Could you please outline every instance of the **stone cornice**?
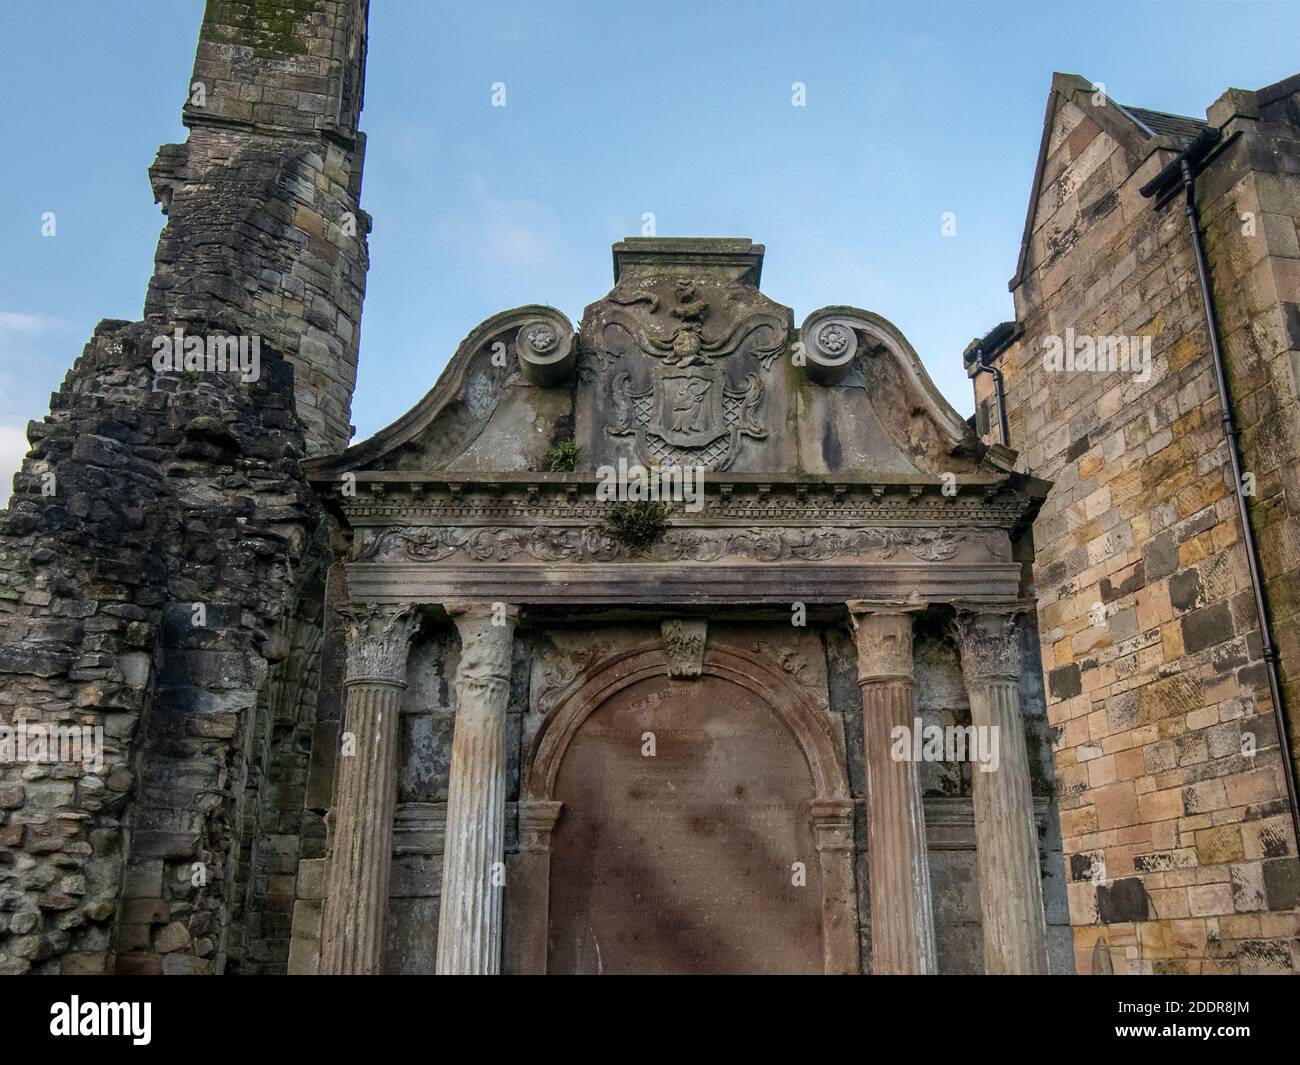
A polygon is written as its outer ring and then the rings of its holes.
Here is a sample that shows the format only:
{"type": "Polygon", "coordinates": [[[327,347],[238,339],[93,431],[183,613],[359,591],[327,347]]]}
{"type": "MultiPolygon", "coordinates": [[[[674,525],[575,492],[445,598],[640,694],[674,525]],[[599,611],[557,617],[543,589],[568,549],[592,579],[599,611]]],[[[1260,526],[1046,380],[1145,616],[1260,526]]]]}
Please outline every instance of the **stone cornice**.
{"type": "MultiPolygon", "coordinates": [[[[691,513],[678,504],[668,504],[672,525],[782,524],[787,525],[842,524],[902,524],[1014,528],[1040,501],[1032,485],[1012,484],[1011,478],[959,477],[946,493],[942,482],[926,479],[896,478],[813,480],[760,477],[709,479],[704,486],[702,510],[691,513]]],[[[381,478],[360,474],[350,492],[340,492],[336,483],[331,493],[351,526],[472,524],[600,524],[611,505],[596,498],[596,483],[590,477],[570,475],[533,475],[457,481],[421,475],[389,474],[381,478]]]]}

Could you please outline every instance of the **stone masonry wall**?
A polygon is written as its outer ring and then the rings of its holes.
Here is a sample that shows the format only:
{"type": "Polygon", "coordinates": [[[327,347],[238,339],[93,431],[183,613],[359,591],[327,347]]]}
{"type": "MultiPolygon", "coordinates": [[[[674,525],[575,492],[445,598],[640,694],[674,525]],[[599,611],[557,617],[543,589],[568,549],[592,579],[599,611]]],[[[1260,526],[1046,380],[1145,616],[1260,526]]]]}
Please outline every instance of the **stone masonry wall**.
{"type": "MultiPolygon", "coordinates": [[[[1193,254],[1181,200],[1158,207],[1138,192],[1173,157],[1175,144],[1151,136],[1081,79],[1057,75],[1049,135],[1022,267],[1013,287],[1021,336],[1003,354],[1010,436],[1025,469],[1056,483],[1033,529],[1043,663],[1054,742],[1077,971],[1084,973],[1292,972],[1300,968],[1297,907],[1300,873],[1285,798],[1285,784],[1229,469],[1193,254]],[[1077,335],[1151,338],[1151,368],[1052,370],[1044,363],[1045,337],[1064,337],[1068,327],[1077,335]]],[[[1242,412],[1244,461],[1259,479],[1254,509],[1279,605],[1297,562],[1295,531],[1283,502],[1295,493],[1294,464],[1284,461],[1294,436],[1295,382],[1288,376],[1295,346],[1280,288],[1288,280],[1295,293],[1295,262],[1264,261],[1265,247],[1295,248],[1295,157],[1244,138],[1197,183],[1235,397],[1242,412]],[[1258,210],[1266,237],[1238,246],[1241,210],[1258,210]]],[[[988,401],[988,375],[977,379],[977,401],[988,401]]],[[[1294,621],[1282,641],[1296,646],[1294,621]]]]}
{"type": "Polygon", "coordinates": [[[356,130],[364,71],[366,0],[210,0],[184,116],[192,134],[185,145],[164,147],[149,176],[168,216],[142,323],[102,322],[52,402],[49,417],[28,427],[32,446],[0,522],[0,725],[103,728],[103,759],[0,758],[0,972],[168,972],[281,971],[286,961],[296,861],[319,850],[324,826],[304,806],[322,644],[324,576],[331,530],[298,466],[307,453],[345,445],[370,223],[358,206],[364,139],[356,130]],[[156,341],[179,329],[190,336],[258,337],[261,368],[252,380],[204,367],[157,368],[156,341]]]}
{"type": "Polygon", "coordinates": [[[297,411],[305,426],[309,453],[340,451],[351,440],[350,403],[355,382],[360,319],[368,260],[369,217],[359,206],[366,137],[357,128],[364,76],[367,0],[209,0],[183,117],[192,132],[186,144],[164,146],[149,173],[156,196],[169,214],[146,303],[146,317],[185,323],[195,315],[222,318],[240,331],[259,333],[286,353],[296,372],[297,411]]]}
{"type": "Polygon", "coordinates": [[[235,821],[232,781],[243,776],[243,738],[273,649],[267,645],[291,595],[293,575],[317,508],[296,472],[303,442],[292,413],[292,377],[287,365],[267,349],[264,379],[252,388],[224,378],[201,380],[153,373],[150,364],[152,325],[104,322],[54,399],[50,417],[28,428],[34,445],[18,478],[11,508],[0,516],[0,700],[5,722],[103,727],[103,761],[15,762],[0,765],[5,818],[0,837],[0,964],[4,971],[111,972],[117,951],[126,954],[117,971],[206,971],[221,962],[235,821]]]}

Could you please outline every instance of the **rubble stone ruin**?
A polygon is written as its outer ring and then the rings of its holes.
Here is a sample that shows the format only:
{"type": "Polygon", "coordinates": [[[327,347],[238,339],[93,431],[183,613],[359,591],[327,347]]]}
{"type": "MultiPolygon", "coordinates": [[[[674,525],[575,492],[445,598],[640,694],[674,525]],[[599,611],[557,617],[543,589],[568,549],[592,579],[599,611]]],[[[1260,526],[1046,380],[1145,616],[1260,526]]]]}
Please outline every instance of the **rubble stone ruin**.
{"type": "MultiPolygon", "coordinates": [[[[472,328],[424,399],[373,438],[348,447],[371,219],[361,207],[367,0],[209,0],[184,113],[188,141],[163,147],[149,174],[166,219],[141,322],[102,321],[38,424],[0,534],[0,816],[0,973],[1019,973],[1294,971],[1300,870],[1286,803],[1286,733],[1276,730],[1221,452],[1222,433],[1180,208],[1157,205],[1137,191],[1209,125],[1083,100],[1082,85],[1057,76],[1015,290],[1018,320],[968,351],[980,412],[968,425],[937,392],[907,338],[876,311],[833,303],[801,319],[761,288],[764,247],[741,238],[629,238],[614,245],[612,282],[576,323],[543,304],[504,310],[472,328]],[[1072,324],[1080,331],[1155,335],[1149,378],[1047,380],[1038,339],[1072,324]],[[987,367],[1001,368],[1011,439],[999,431],[987,367]]],[[[1248,199],[1266,218],[1267,255],[1236,248],[1225,224],[1212,245],[1216,282],[1238,270],[1223,317],[1260,429],[1242,443],[1274,502],[1261,542],[1278,620],[1291,609],[1294,382],[1296,343],[1297,81],[1214,105],[1236,155],[1207,174],[1206,207],[1225,216],[1248,199]]],[[[1292,629],[1278,627],[1283,666],[1291,665],[1292,629]]]]}

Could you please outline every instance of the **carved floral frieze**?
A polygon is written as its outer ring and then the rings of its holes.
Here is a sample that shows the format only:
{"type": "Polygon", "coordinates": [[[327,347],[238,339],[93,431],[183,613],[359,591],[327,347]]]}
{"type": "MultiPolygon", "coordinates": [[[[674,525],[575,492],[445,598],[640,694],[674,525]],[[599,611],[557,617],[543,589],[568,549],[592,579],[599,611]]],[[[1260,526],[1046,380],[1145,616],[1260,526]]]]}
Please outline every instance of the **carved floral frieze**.
{"type": "Polygon", "coordinates": [[[995,529],[946,529],[916,527],[703,529],[688,527],[670,528],[659,541],[644,548],[631,547],[605,533],[600,526],[475,527],[419,526],[360,531],[354,562],[402,561],[441,562],[458,556],[473,562],[504,562],[528,558],[542,562],[603,563],[637,561],[664,562],[710,562],[729,557],[771,562],[794,560],[816,562],[845,557],[868,557],[887,562],[903,556],[934,563],[954,558],[964,546],[972,546],[990,560],[1002,560],[1000,546],[1006,543],[1006,533],[995,529]]]}

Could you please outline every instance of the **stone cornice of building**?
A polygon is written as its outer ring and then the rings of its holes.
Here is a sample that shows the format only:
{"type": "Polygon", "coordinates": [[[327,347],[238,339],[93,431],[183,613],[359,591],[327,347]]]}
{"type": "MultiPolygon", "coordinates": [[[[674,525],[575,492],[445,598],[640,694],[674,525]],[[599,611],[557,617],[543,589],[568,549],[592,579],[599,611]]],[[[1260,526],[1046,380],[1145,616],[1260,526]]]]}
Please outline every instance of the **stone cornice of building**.
{"type": "MultiPolygon", "coordinates": [[[[668,503],[668,518],[674,527],[709,525],[913,525],[952,528],[971,526],[1009,530],[1030,519],[1045,492],[1046,482],[1016,474],[996,477],[958,475],[948,488],[941,479],[877,474],[865,479],[837,474],[830,478],[760,474],[717,474],[704,482],[702,510],[690,513],[679,503],[668,503]]],[[[597,498],[597,479],[585,474],[510,473],[490,475],[370,471],[356,473],[351,495],[337,479],[316,481],[314,486],[352,526],[463,525],[556,523],[570,525],[603,521],[612,505],[597,498]]]]}
{"type": "Polygon", "coordinates": [[[680,503],[669,504],[667,529],[650,544],[632,547],[609,534],[603,521],[612,504],[596,499],[594,478],[581,474],[515,474],[450,482],[444,475],[405,473],[357,477],[354,496],[340,495],[337,483],[327,482],[335,506],[354,530],[352,558],[348,565],[349,594],[361,602],[507,601],[527,606],[571,604],[624,607],[647,603],[704,605],[789,603],[793,595],[809,603],[842,603],[848,599],[920,596],[930,602],[1004,603],[1019,595],[1020,564],[1014,561],[1013,530],[1031,518],[1041,499],[1041,483],[1019,475],[960,477],[955,495],[944,495],[942,481],[912,477],[837,478],[831,481],[728,475],[706,484],[704,508],[692,514],[680,503]]]}

